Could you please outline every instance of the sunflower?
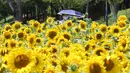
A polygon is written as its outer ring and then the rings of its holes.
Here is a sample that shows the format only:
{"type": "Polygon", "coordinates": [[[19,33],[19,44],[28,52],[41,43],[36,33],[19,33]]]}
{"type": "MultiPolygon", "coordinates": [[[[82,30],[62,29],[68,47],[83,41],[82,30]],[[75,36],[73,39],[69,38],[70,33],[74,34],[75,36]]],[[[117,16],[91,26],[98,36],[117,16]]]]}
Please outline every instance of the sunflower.
{"type": "Polygon", "coordinates": [[[5,39],[11,39],[12,38],[11,34],[12,33],[8,31],[4,31],[3,35],[5,39]]]}
{"type": "Polygon", "coordinates": [[[94,32],[94,31],[97,27],[99,24],[98,22],[93,21],[91,24],[91,28],[93,32],[94,32]]]}
{"type": "Polygon", "coordinates": [[[50,40],[46,42],[46,47],[51,47],[52,45],[56,45],[56,41],[50,40]]]}
{"type": "Polygon", "coordinates": [[[121,33],[121,28],[118,26],[113,25],[112,27],[111,25],[111,32],[113,35],[117,35],[121,33]]]}
{"type": "Polygon", "coordinates": [[[55,29],[49,29],[46,33],[46,38],[49,39],[54,39],[58,33],[59,32],[55,29]]]}
{"type": "Polygon", "coordinates": [[[92,47],[93,46],[89,43],[85,44],[84,47],[85,51],[89,51],[92,47]]]}
{"type": "Polygon", "coordinates": [[[12,24],[13,29],[17,30],[21,28],[22,26],[21,22],[17,21],[16,20],[14,24],[12,24]]]}
{"type": "Polygon", "coordinates": [[[112,49],[112,47],[113,47],[111,42],[104,42],[102,45],[102,47],[108,51],[112,49]]]}
{"type": "Polygon", "coordinates": [[[57,72],[53,66],[49,65],[48,65],[46,69],[45,68],[44,73],[57,73],[57,72]]]}
{"type": "Polygon", "coordinates": [[[46,23],[51,25],[52,23],[53,25],[54,19],[53,17],[52,17],[48,17],[46,21],[46,23]]]}
{"type": "Polygon", "coordinates": [[[45,55],[38,52],[39,51],[34,51],[35,55],[34,54],[36,61],[36,62],[32,69],[32,71],[41,73],[42,71],[43,66],[44,68],[45,61],[44,63],[45,55]]]}
{"type": "Polygon", "coordinates": [[[7,31],[13,27],[9,24],[5,24],[4,29],[6,31],[7,31]]]}
{"type": "Polygon", "coordinates": [[[85,31],[87,24],[86,22],[81,20],[79,24],[80,29],[84,29],[85,31]]]}
{"type": "Polygon", "coordinates": [[[107,73],[119,73],[119,72],[121,69],[120,62],[117,56],[113,54],[110,56],[106,56],[103,61],[104,63],[104,67],[107,67],[105,68],[106,72],[107,73]]]}
{"type": "Polygon", "coordinates": [[[26,72],[29,73],[34,65],[35,65],[36,61],[35,57],[33,55],[32,50],[27,50],[24,48],[17,48],[13,50],[12,50],[8,56],[9,57],[7,61],[8,65],[7,63],[9,69],[14,73],[22,73],[26,72]]]}
{"type": "Polygon", "coordinates": [[[34,46],[36,41],[36,35],[35,34],[31,34],[31,35],[27,37],[28,42],[28,46],[33,49],[34,46]]]}
{"type": "Polygon", "coordinates": [[[50,50],[52,54],[57,53],[58,53],[59,49],[58,46],[54,45],[50,47],[50,50]]]}
{"type": "Polygon", "coordinates": [[[123,37],[119,39],[119,42],[117,46],[118,46],[118,50],[123,51],[124,52],[128,50],[128,38],[127,37],[123,37]]]}
{"type": "Polygon", "coordinates": [[[62,48],[60,54],[62,57],[68,57],[70,54],[70,48],[62,48]]]}
{"type": "Polygon", "coordinates": [[[69,63],[68,65],[68,59],[64,57],[62,57],[57,67],[57,69],[59,72],[63,72],[68,73],[69,68],[68,70],[69,63]]]}
{"type": "Polygon", "coordinates": [[[105,24],[101,24],[99,27],[100,31],[105,33],[106,31],[107,33],[107,26],[105,24]]]}
{"type": "Polygon", "coordinates": [[[39,23],[41,22],[35,21],[32,23],[32,27],[37,29],[41,24],[39,23]]]}
{"type": "Polygon", "coordinates": [[[97,32],[95,35],[95,40],[99,41],[103,40],[103,38],[104,36],[102,32],[97,32]]]}
{"type": "Polygon", "coordinates": [[[12,49],[17,47],[17,41],[13,39],[12,38],[9,42],[9,48],[12,49]]]}
{"type": "Polygon", "coordinates": [[[43,44],[43,40],[42,37],[36,37],[36,44],[38,45],[42,45],[43,44]]]}
{"type": "Polygon", "coordinates": [[[120,61],[123,62],[127,61],[127,58],[123,52],[117,51],[115,49],[115,53],[120,61]]]}
{"type": "Polygon", "coordinates": [[[17,37],[20,39],[25,39],[26,35],[27,34],[23,31],[19,31],[17,34],[17,37]]]}
{"type": "Polygon", "coordinates": [[[130,62],[128,61],[122,63],[123,67],[121,71],[124,73],[129,73],[130,71],[130,62]]]}
{"type": "Polygon", "coordinates": [[[9,48],[9,40],[5,40],[4,44],[4,48],[9,48]]]}
{"type": "Polygon", "coordinates": [[[39,27],[36,31],[39,33],[42,33],[43,32],[42,28],[39,27]]]}
{"type": "Polygon", "coordinates": [[[23,47],[24,46],[24,42],[22,41],[18,41],[17,47],[18,46],[19,47],[23,47]]]}
{"type": "Polygon", "coordinates": [[[118,21],[117,23],[119,27],[123,29],[126,28],[126,22],[124,21],[118,21]]]}
{"type": "Polygon", "coordinates": [[[78,33],[82,30],[80,28],[76,26],[76,28],[75,26],[73,32],[78,33]]]}
{"type": "Polygon", "coordinates": [[[72,27],[72,23],[73,25],[72,20],[68,20],[63,23],[68,27],[72,27]]]}
{"type": "Polygon", "coordinates": [[[64,25],[59,25],[60,30],[66,30],[68,28],[64,25]]]}
{"type": "Polygon", "coordinates": [[[68,40],[61,36],[61,38],[60,36],[56,42],[56,44],[63,46],[64,46],[64,47],[69,45],[70,44],[68,40]]]}
{"type": "Polygon", "coordinates": [[[0,35],[0,44],[3,44],[5,42],[4,37],[3,35],[0,35]]]}
{"type": "Polygon", "coordinates": [[[98,56],[102,56],[102,54],[106,54],[107,52],[107,50],[102,47],[98,47],[94,49],[93,54],[94,55],[98,56]]]}
{"type": "Polygon", "coordinates": [[[0,48],[0,56],[3,57],[8,54],[9,54],[10,51],[6,48],[0,48]]]}
{"type": "Polygon", "coordinates": [[[118,21],[126,21],[127,19],[128,18],[124,15],[120,15],[117,20],[118,21]]]}
{"type": "Polygon", "coordinates": [[[32,32],[33,31],[29,28],[25,28],[25,30],[24,31],[28,34],[32,32]]]}
{"type": "Polygon", "coordinates": [[[104,64],[102,60],[99,59],[99,57],[93,57],[87,61],[87,64],[86,64],[84,69],[85,73],[106,73],[105,68],[103,65],[104,64]]]}
{"type": "Polygon", "coordinates": [[[71,41],[71,34],[68,32],[63,32],[62,35],[65,39],[69,41],[70,39],[71,41]]]}
{"type": "Polygon", "coordinates": [[[28,24],[31,25],[36,21],[32,19],[33,20],[29,20],[28,24]]]}

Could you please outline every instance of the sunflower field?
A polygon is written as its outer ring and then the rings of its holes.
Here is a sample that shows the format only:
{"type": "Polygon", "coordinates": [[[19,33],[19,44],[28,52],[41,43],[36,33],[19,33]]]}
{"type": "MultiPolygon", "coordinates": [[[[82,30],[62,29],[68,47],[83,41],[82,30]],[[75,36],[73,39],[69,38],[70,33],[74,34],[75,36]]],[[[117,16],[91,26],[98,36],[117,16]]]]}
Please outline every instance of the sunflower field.
{"type": "Polygon", "coordinates": [[[42,23],[39,22],[35,20],[31,20],[26,24],[21,24],[23,23],[17,21],[12,24],[5,24],[4,26],[0,26],[0,73],[130,73],[130,32],[130,23],[126,16],[122,15],[118,17],[117,21],[110,26],[106,26],[105,24],[99,24],[98,22],[94,21],[90,23],[87,22],[83,20],[77,20],[73,21],[71,20],[67,20],[62,24],[57,21],[52,17],[48,17],[46,21],[42,23]]]}

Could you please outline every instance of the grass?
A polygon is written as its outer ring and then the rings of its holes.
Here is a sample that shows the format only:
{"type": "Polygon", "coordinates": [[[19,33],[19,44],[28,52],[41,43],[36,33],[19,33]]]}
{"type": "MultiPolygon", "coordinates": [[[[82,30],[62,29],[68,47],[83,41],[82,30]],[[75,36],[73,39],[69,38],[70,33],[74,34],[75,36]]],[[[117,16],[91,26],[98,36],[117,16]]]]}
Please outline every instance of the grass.
{"type": "MultiPolygon", "coordinates": [[[[130,20],[130,13],[129,15],[130,11],[130,7],[129,9],[119,11],[117,16],[124,15],[126,15],[129,20],[130,20]]],[[[112,13],[108,15],[109,20],[108,21],[109,25],[110,25],[114,22],[114,18],[112,13]]],[[[102,16],[99,21],[98,19],[97,22],[101,23],[105,23],[105,21],[102,16]]]]}

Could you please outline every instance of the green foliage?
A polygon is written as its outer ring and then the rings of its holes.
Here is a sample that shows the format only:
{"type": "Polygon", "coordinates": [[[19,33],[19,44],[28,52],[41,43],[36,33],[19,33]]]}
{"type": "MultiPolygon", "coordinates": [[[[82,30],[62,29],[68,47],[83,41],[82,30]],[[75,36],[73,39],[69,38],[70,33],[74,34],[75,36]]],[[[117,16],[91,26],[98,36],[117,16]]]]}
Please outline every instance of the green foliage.
{"type": "MultiPolygon", "coordinates": [[[[119,11],[117,16],[124,15],[126,15],[129,20],[130,20],[130,14],[129,16],[130,11],[130,7],[129,9],[119,11]]],[[[108,15],[109,21],[108,19],[109,25],[112,25],[113,21],[114,23],[114,18],[112,13],[108,15]]],[[[102,16],[97,22],[101,23],[105,23],[105,21],[102,16]]]]}
{"type": "Polygon", "coordinates": [[[115,4],[113,5],[118,4],[124,1],[122,0],[108,0],[109,4],[115,4]]]}

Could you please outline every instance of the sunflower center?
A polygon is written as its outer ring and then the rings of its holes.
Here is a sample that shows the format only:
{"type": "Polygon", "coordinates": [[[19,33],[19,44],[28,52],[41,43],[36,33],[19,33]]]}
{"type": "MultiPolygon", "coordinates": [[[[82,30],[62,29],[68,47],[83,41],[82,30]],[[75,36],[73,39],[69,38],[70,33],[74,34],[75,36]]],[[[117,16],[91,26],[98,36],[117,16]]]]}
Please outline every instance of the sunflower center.
{"type": "Polygon", "coordinates": [[[8,47],[9,44],[7,43],[9,42],[5,43],[5,47],[8,47]]]}
{"type": "Polygon", "coordinates": [[[124,62],[123,68],[126,68],[128,63],[127,61],[125,64],[124,62]]]}
{"type": "Polygon", "coordinates": [[[23,38],[24,34],[21,32],[22,33],[18,33],[18,37],[20,38],[23,38]]]}
{"type": "Polygon", "coordinates": [[[115,28],[114,31],[114,33],[119,33],[119,29],[115,28]]]}
{"type": "Polygon", "coordinates": [[[52,61],[52,65],[55,66],[57,66],[57,63],[54,61],[52,61]]]}
{"type": "Polygon", "coordinates": [[[104,51],[101,50],[97,50],[96,53],[99,57],[101,54],[100,53],[104,51]]]}
{"type": "Polygon", "coordinates": [[[63,25],[62,30],[66,30],[66,27],[64,26],[63,25]]]}
{"type": "Polygon", "coordinates": [[[30,38],[29,41],[30,44],[32,44],[34,40],[33,38],[30,38]]]}
{"type": "Polygon", "coordinates": [[[16,46],[16,43],[15,42],[11,42],[10,46],[12,47],[12,48],[16,46]]]}
{"type": "Polygon", "coordinates": [[[123,42],[122,44],[122,48],[123,46],[125,49],[126,45],[126,42],[123,42]]]}
{"type": "Polygon", "coordinates": [[[6,39],[9,39],[11,36],[12,35],[8,32],[7,31],[4,35],[6,39]]]}
{"type": "Polygon", "coordinates": [[[67,72],[67,68],[68,69],[66,64],[62,64],[64,65],[61,65],[63,71],[66,72],[67,72]]]}
{"type": "Polygon", "coordinates": [[[99,64],[97,63],[95,63],[91,65],[89,69],[90,73],[101,73],[101,68],[99,64]]]}
{"type": "Polygon", "coordinates": [[[102,34],[97,34],[96,37],[97,39],[101,39],[102,38],[102,34]]]}
{"type": "Polygon", "coordinates": [[[70,22],[69,21],[67,25],[70,26],[73,24],[70,22]]]}
{"type": "Polygon", "coordinates": [[[4,55],[9,53],[9,51],[5,49],[4,49],[1,51],[1,55],[4,56],[6,56],[4,55]]]}
{"type": "Polygon", "coordinates": [[[85,24],[81,24],[81,28],[85,29],[85,24]]]}
{"type": "Polygon", "coordinates": [[[18,25],[17,23],[15,26],[16,29],[19,29],[20,27],[19,23],[18,25]]]}
{"type": "Polygon", "coordinates": [[[80,32],[80,29],[78,28],[74,29],[77,31],[75,32],[80,32]]]}
{"type": "Polygon", "coordinates": [[[7,27],[6,28],[7,31],[12,28],[9,26],[7,27]]]}
{"type": "Polygon", "coordinates": [[[49,37],[52,39],[58,34],[54,31],[52,31],[49,33],[49,37]]]}
{"type": "Polygon", "coordinates": [[[64,34],[64,38],[67,38],[65,39],[70,40],[70,36],[66,34],[64,34]]]}
{"type": "Polygon", "coordinates": [[[57,49],[55,48],[53,48],[52,53],[56,53],[57,51],[57,49]]]}
{"type": "Polygon", "coordinates": [[[36,23],[34,23],[34,27],[38,27],[38,24],[36,23]]]}
{"type": "Polygon", "coordinates": [[[122,62],[123,58],[122,56],[121,56],[119,56],[119,60],[121,60],[122,62]]]}
{"type": "Polygon", "coordinates": [[[67,50],[65,53],[66,58],[69,54],[69,52],[67,50]]]}
{"type": "Polygon", "coordinates": [[[89,51],[88,50],[90,46],[91,45],[86,45],[85,47],[85,51],[89,51]]]}
{"type": "Polygon", "coordinates": [[[106,50],[110,50],[110,46],[108,45],[104,45],[104,47],[106,50]]]}
{"type": "Polygon", "coordinates": [[[22,68],[27,66],[29,62],[29,58],[27,56],[23,54],[22,54],[20,55],[19,55],[15,58],[14,63],[17,68],[22,68]]]}
{"type": "Polygon", "coordinates": [[[122,27],[125,27],[125,23],[122,23],[118,26],[122,27]]]}
{"type": "Polygon", "coordinates": [[[107,31],[106,30],[106,27],[104,27],[100,30],[103,32],[107,31]]]}
{"type": "Polygon", "coordinates": [[[39,28],[38,33],[41,33],[43,31],[40,29],[39,28]]]}
{"type": "Polygon", "coordinates": [[[42,41],[40,39],[36,39],[36,42],[39,43],[42,41]]]}
{"type": "Polygon", "coordinates": [[[38,65],[39,64],[39,60],[36,56],[36,61],[35,65],[38,65]]]}
{"type": "Polygon", "coordinates": [[[110,59],[109,60],[105,59],[104,62],[104,66],[105,66],[107,71],[111,71],[113,69],[114,65],[113,61],[110,59]]]}

